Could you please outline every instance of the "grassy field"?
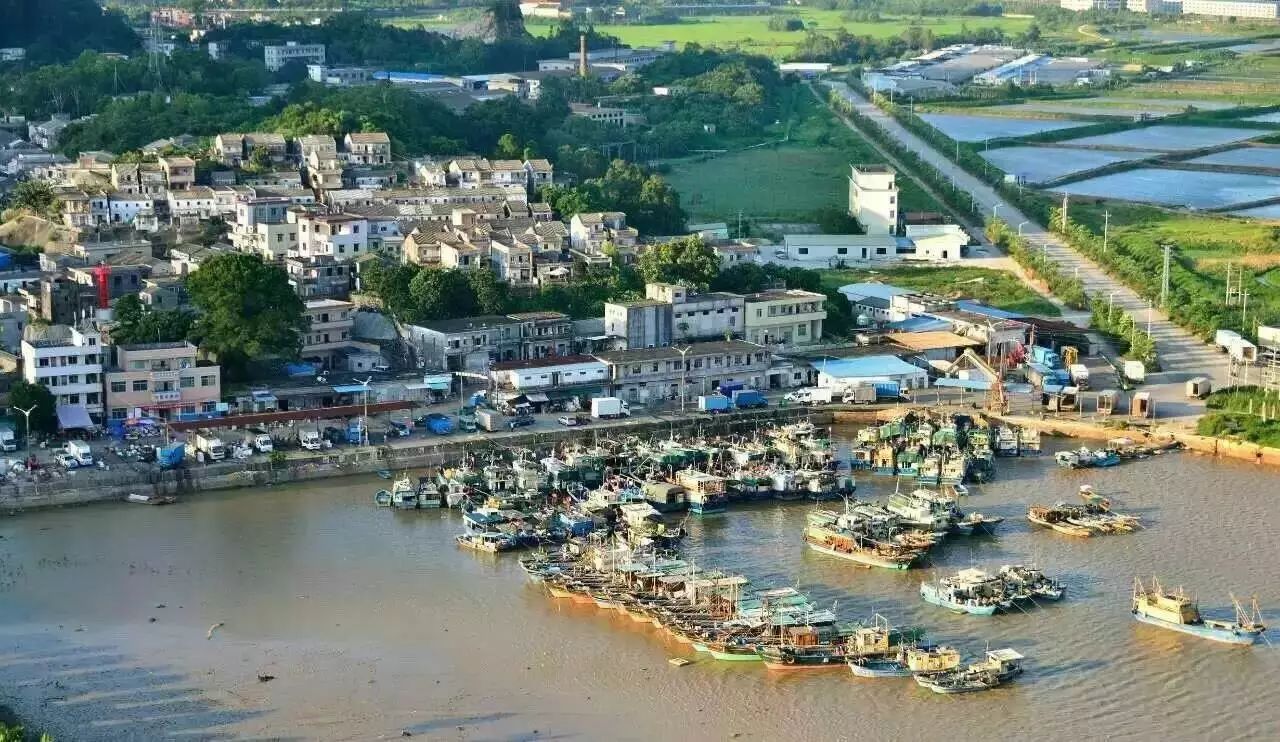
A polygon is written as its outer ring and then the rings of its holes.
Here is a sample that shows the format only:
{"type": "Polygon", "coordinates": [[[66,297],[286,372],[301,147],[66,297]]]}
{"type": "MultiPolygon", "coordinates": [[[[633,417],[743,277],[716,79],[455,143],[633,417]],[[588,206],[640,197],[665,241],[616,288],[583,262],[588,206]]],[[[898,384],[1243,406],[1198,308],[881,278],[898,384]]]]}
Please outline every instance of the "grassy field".
{"type": "MultiPolygon", "coordinates": [[[[785,221],[810,221],[818,209],[847,207],[849,165],[884,161],[869,145],[837,121],[827,108],[818,104],[807,91],[800,89],[788,143],[669,162],[670,170],[664,177],[681,193],[682,203],[696,221],[735,221],[740,209],[746,218],[785,221]]],[[[941,210],[940,205],[908,178],[899,180],[903,210],[941,210]]],[[[782,138],[788,130],[786,125],[779,127],[778,138],[782,138]]]]}
{"type": "Polygon", "coordinates": [[[823,290],[833,290],[850,283],[876,281],[914,290],[930,292],[955,299],[966,298],[977,300],[999,309],[1031,315],[1054,317],[1061,315],[1058,307],[1034,292],[1011,273],[991,269],[968,267],[901,267],[875,270],[822,270],[823,290]]]}
{"type": "Polygon", "coordinates": [[[1251,442],[1269,446],[1280,446],[1280,397],[1275,392],[1265,392],[1255,387],[1246,387],[1236,390],[1214,392],[1207,400],[1206,404],[1210,411],[1198,422],[1197,432],[1203,435],[1220,436],[1235,436],[1251,442]]]}
{"type": "MultiPolygon", "coordinates": [[[[842,27],[852,35],[885,38],[901,35],[912,24],[931,30],[937,36],[959,33],[962,26],[974,29],[997,27],[1013,35],[1027,29],[1033,21],[1028,18],[981,17],[885,17],[879,22],[856,22],[842,20],[843,11],[808,8],[780,8],[778,13],[800,18],[806,25],[805,31],[773,31],[768,28],[769,15],[753,15],[701,16],[685,18],[680,23],[653,25],[611,25],[596,27],[602,32],[619,37],[623,43],[633,46],[653,46],[665,41],[675,41],[680,47],[690,43],[723,48],[732,48],[782,59],[803,39],[809,29],[830,34],[842,27]]],[[[532,19],[526,22],[532,33],[549,33],[552,27],[548,24],[538,26],[532,19]]]]}

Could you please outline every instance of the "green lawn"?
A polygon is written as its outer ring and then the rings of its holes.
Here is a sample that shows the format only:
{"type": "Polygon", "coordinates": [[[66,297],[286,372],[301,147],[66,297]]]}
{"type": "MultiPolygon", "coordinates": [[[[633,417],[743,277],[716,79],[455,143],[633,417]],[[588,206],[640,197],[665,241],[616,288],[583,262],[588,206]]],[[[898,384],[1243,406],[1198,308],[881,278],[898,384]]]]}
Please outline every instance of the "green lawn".
{"type": "MultiPolygon", "coordinates": [[[[798,17],[806,23],[806,31],[773,31],[768,28],[769,15],[752,15],[700,16],[684,18],[681,23],[653,25],[609,25],[596,27],[600,32],[616,36],[624,43],[631,46],[653,46],[666,41],[674,41],[680,46],[690,43],[723,48],[733,48],[782,59],[802,40],[809,29],[829,34],[842,27],[852,35],[885,38],[901,35],[910,25],[919,25],[939,36],[958,33],[962,26],[972,29],[997,27],[1011,34],[1023,32],[1033,21],[1029,18],[977,17],[950,17],[946,16],[915,18],[885,16],[881,22],[855,22],[842,20],[843,11],[780,7],[777,14],[798,17]]],[[[536,20],[525,21],[532,33],[550,33],[551,24],[535,25],[536,20]]]]}
{"type": "MultiPolygon", "coordinates": [[[[883,163],[883,158],[866,142],[839,122],[804,89],[797,90],[796,110],[789,128],[784,124],[776,128],[779,139],[789,135],[789,143],[750,149],[738,148],[723,155],[706,155],[669,162],[670,170],[664,177],[681,193],[682,204],[696,221],[735,221],[740,209],[744,218],[789,221],[811,221],[815,212],[825,208],[847,208],[849,165],[857,163],[883,163]]],[[[908,178],[899,178],[903,210],[939,211],[942,207],[908,178]]]]}
{"type": "Polygon", "coordinates": [[[1035,293],[1011,273],[992,269],[965,267],[898,267],[882,269],[846,269],[822,271],[822,290],[833,290],[850,283],[876,281],[904,288],[932,293],[955,299],[975,299],[996,308],[1024,314],[1051,317],[1061,316],[1057,306],[1035,293]]]}
{"type": "Polygon", "coordinates": [[[1265,392],[1255,387],[1246,387],[1238,390],[1214,392],[1205,403],[1210,411],[1198,422],[1197,432],[1203,435],[1218,436],[1235,436],[1251,442],[1269,446],[1280,446],[1280,420],[1276,419],[1280,411],[1280,396],[1273,392],[1265,392]]]}

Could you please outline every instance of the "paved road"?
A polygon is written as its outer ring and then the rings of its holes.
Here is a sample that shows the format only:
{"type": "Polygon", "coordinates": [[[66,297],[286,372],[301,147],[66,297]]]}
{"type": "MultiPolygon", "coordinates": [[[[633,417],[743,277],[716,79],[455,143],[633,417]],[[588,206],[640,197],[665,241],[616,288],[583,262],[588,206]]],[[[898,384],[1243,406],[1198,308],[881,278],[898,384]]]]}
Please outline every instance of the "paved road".
{"type": "MultiPolygon", "coordinates": [[[[912,150],[970,193],[985,213],[995,213],[1014,226],[1022,225],[1022,232],[1034,247],[1042,250],[1066,270],[1075,271],[1090,294],[1113,298],[1116,307],[1125,309],[1143,323],[1148,319],[1148,303],[1126,286],[1103,271],[1099,266],[1066,245],[1056,236],[1008,204],[989,186],[968,173],[843,83],[825,82],[831,89],[854,105],[859,113],[875,121],[903,145],[912,150]]],[[[1160,311],[1154,309],[1151,314],[1151,332],[1164,368],[1162,372],[1148,374],[1144,390],[1152,392],[1158,418],[1192,418],[1202,412],[1203,404],[1185,400],[1184,381],[1197,376],[1209,376],[1217,387],[1226,384],[1228,368],[1226,357],[1193,335],[1174,324],[1160,311]]]]}

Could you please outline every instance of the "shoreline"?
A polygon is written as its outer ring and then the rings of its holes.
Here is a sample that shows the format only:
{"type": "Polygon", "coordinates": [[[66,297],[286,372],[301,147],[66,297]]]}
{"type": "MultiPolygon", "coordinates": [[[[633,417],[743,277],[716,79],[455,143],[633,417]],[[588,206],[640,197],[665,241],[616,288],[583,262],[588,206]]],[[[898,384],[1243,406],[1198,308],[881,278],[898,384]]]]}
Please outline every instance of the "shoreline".
{"type": "MultiPolygon", "coordinates": [[[[706,435],[723,434],[765,423],[786,422],[806,418],[819,425],[876,423],[886,421],[913,407],[905,405],[834,406],[778,408],[709,415],[704,413],[659,415],[597,423],[585,428],[567,428],[553,431],[476,433],[442,439],[422,439],[420,445],[397,447],[388,446],[340,449],[318,455],[292,456],[281,466],[266,461],[243,461],[191,465],[171,471],[152,471],[141,477],[137,472],[90,471],[81,482],[73,476],[54,482],[24,482],[0,486],[0,510],[11,512],[116,501],[138,492],[162,496],[313,481],[390,470],[421,469],[449,465],[470,454],[514,448],[529,448],[540,455],[568,441],[587,440],[599,435],[622,435],[693,430],[706,435]]],[[[983,415],[989,420],[1036,429],[1053,437],[1099,440],[1123,437],[1154,441],[1177,441],[1193,452],[1280,468],[1280,449],[1249,443],[1198,435],[1184,430],[1160,427],[1119,427],[1094,421],[1009,415],[992,415],[962,407],[955,409],[983,415]]]]}

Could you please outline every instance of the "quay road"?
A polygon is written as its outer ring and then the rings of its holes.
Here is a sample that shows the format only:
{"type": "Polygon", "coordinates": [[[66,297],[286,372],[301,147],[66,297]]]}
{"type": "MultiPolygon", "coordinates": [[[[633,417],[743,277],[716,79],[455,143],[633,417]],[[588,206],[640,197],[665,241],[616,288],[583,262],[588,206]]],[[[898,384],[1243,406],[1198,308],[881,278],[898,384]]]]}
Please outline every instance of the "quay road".
{"type": "MultiPolygon", "coordinates": [[[[1015,227],[1022,224],[1022,233],[1036,249],[1040,249],[1062,267],[1078,276],[1089,294],[1111,299],[1116,307],[1128,311],[1141,325],[1147,322],[1149,310],[1146,300],[1084,256],[1072,249],[1048,230],[1005,202],[995,190],[970,174],[842,82],[826,81],[825,85],[854,106],[858,113],[876,122],[892,137],[943,173],[971,195],[983,214],[996,214],[1015,227]]],[[[1150,311],[1150,331],[1157,348],[1163,371],[1149,372],[1142,390],[1151,392],[1157,417],[1166,421],[1170,418],[1193,418],[1203,413],[1203,402],[1185,399],[1184,381],[1199,376],[1209,377],[1218,389],[1228,381],[1228,360],[1214,348],[1172,322],[1157,308],[1150,311]]]]}

